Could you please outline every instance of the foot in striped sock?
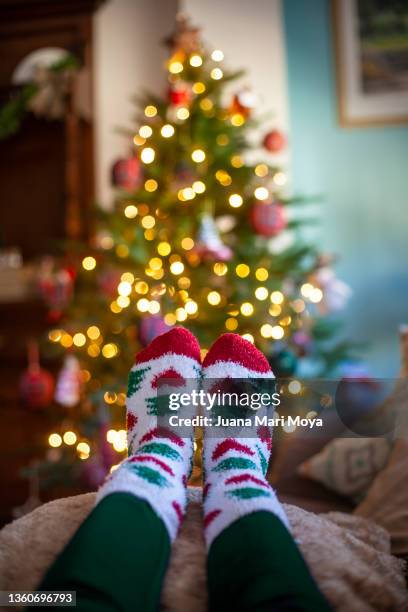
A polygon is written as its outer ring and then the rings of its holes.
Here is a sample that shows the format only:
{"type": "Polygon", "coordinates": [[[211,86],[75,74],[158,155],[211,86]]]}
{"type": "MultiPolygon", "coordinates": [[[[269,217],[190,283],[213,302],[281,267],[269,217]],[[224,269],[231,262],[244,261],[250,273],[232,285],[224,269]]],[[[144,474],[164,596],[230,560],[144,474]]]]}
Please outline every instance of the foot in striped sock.
{"type": "Polygon", "coordinates": [[[157,390],[160,378],[168,380],[180,391],[196,383],[198,387],[201,370],[199,346],[194,336],[184,328],[176,328],[158,337],[145,349],[139,353],[129,375],[127,401],[128,457],[109,477],[98,493],[97,501],[114,492],[127,492],[148,502],[152,508],[165,524],[172,540],[175,538],[186,508],[186,482],[191,469],[193,452],[193,437],[183,438],[170,430],[157,425],[157,390]]]}
{"type": "MultiPolygon", "coordinates": [[[[287,517],[273,490],[265,478],[271,451],[271,432],[265,428],[258,428],[258,437],[248,438],[229,437],[227,427],[224,437],[211,437],[208,432],[205,434],[203,450],[204,456],[204,521],[206,542],[208,547],[221,532],[241,517],[261,510],[273,512],[288,527],[287,517]]],[[[227,377],[233,379],[270,379],[274,377],[266,358],[252,344],[235,334],[225,334],[216,341],[206,356],[203,365],[203,378],[208,384],[211,379],[221,380],[227,377]]]]}

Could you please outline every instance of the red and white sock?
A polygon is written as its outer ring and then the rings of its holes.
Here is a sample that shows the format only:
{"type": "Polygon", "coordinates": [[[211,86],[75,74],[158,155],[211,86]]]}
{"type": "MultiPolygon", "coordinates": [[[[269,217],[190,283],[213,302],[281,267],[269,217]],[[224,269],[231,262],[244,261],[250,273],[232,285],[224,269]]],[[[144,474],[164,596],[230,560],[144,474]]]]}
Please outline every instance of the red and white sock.
{"type": "MultiPolygon", "coordinates": [[[[288,527],[288,521],[285,513],[272,488],[266,480],[266,475],[271,449],[271,432],[264,428],[259,428],[257,438],[240,438],[228,437],[227,427],[223,438],[205,435],[203,449],[204,479],[204,521],[206,542],[208,547],[221,532],[241,517],[260,510],[272,512],[288,527]]],[[[259,378],[275,378],[266,359],[257,348],[237,334],[224,334],[214,344],[206,356],[203,365],[203,380],[230,378],[234,379],[259,378]]]]}
{"type": "Polygon", "coordinates": [[[127,492],[148,502],[165,524],[172,540],[175,538],[186,508],[186,489],[187,479],[191,469],[193,452],[193,437],[183,438],[171,431],[157,425],[157,387],[160,379],[171,379],[177,390],[186,385],[191,386],[191,381],[196,381],[197,388],[201,373],[200,348],[194,336],[184,328],[176,328],[158,337],[147,347],[139,353],[129,375],[127,401],[128,458],[110,475],[98,493],[97,502],[110,494],[117,492],[127,492]]]}

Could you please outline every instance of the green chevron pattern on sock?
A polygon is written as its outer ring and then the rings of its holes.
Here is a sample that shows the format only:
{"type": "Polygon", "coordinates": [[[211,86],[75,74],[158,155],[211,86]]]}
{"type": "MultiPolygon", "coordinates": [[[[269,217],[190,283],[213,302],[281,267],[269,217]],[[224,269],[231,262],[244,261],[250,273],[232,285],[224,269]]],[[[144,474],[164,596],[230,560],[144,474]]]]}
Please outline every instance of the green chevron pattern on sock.
{"type": "Polygon", "coordinates": [[[242,457],[230,457],[223,460],[214,467],[212,471],[219,472],[235,469],[245,469],[256,470],[258,469],[256,465],[252,460],[242,457]]]}
{"type": "Polygon", "coordinates": [[[152,442],[144,445],[140,449],[141,452],[148,454],[159,455],[168,459],[176,460],[177,461],[181,461],[182,457],[180,453],[169,445],[164,442],[152,442]]]}
{"type": "Polygon", "coordinates": [[[150,367],[146,367],[146,368],[134,371],[130,371],[128,379],[128,384],[127,397],[130,398],[139,390],[147,372],[150,370],[150,367]]]}
{"type": "Polygon", "coordinates": [[[150,397],[145,400],[147,408],[147,414],[151,416],[158,416],[158,397],[150,397]]]}
{"type": "Polygon", "coordinates": [[[128,454],[130,455],[134,454],[135,450],[134,448],[134,444],[137,434],[136,432],[135,432],[128,442],[128,454]]]}
{"type": "Polygon", "coordinates": [[[156,485],[160,487],[169,487],[171,486],[167,479],[163,476],[157,471],[147,466],[131,464],[127,464],[127,469],[130,471],[136,473],[140,477],[150,483],[156,485]]]}
{"type": "Polygon", "coordinates": [[[259,445],[257,443],[256,447],[260,460],[262,472],[264,476],[266,476],[268,468],[268,462],[259,445]]]}
{"type": "Polygon", "coordinates": [[[268,491],[257,488],[247,487],[236,489],[237,490],[227,491],[226,494],[230,497],[235,497],[239,499],[252,499],[258,497],[268,497],[271,495],[268,491]]]}

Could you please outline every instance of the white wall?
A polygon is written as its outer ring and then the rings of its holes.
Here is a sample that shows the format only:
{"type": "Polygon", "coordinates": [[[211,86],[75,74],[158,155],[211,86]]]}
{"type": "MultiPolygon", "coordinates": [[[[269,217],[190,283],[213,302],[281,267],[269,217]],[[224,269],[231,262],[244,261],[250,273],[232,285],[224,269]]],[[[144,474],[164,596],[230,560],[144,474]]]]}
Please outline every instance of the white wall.
{"type": "Polygon", "coordinates": [[[161,92],[165,85],[163,67],[167,49],[161,43],[173,28],[176,11],[176,0],[107,0],[97,12],[94,19],[94,94],[95,128],[96,190],[97,201],[104,207],[109,206],[112,200],[112,190],[110,184],[110,168],[114,160],[127,154],[129,143],[126,137],[115,133],[115,128],[133,126],[132,119],[135,114],[135,107],[131,102],[132,97],[146,89],[150,89],[155,93],[161,92]]]}
{"type": "MultiPolygon", "coordinates": [[[[263,119],[258,131],[258,141],[270,127],[278,127],[286,132],[288,127],[288,107],[285,46],[281,5],[281,0],[180,0],[180,9],[190,15],[194,24],[201,26],[204,39],[210,48],[219,48],[225,53],[225,65],[231,70],[246,69],[247,75],[240,81],[244,86],[249,85],[259,98],[259,104],[255,114],[263,119]]],[[[287,150],[278,160],[283,162],[288,158],[287,150]]],[[[237,82],[231,84],[232,91],[237,90],[237,82]]],[[[265,157],[265,150],[258,154],[265,157]]],[[[275,155],[274,160],[278,159],[275,155]]]]}

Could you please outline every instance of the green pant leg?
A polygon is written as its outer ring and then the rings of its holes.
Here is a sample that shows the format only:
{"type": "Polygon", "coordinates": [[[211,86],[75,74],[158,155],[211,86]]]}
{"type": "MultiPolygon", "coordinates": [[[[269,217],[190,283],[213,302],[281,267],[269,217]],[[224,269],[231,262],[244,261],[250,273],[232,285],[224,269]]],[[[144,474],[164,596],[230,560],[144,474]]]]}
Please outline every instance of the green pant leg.
{"type": "Polygon", "coordinates": [[[210,612],[246,611],[250,612],[283,611],[327,612],[330,607],[314,581],[300,552],[291,535],[281,521],[272,513],[259,510],[236,521],[226,529],[215,539],[210,548],[208,558],[208,574],[209,606],[210,612]]]}
{"type": "Polygon", "coordinates": [[[163,523],[146,502],[126,493],[115,493],[103,499],[94,509],[50,568],[38,588],[40,590],[71,590],[77,593],[77,610],[105,612],[113,610],[149,612],[158,609],[164,576],[168,563],[171,549],[169,536],[163,523]]]}

